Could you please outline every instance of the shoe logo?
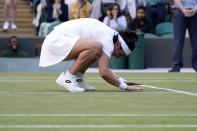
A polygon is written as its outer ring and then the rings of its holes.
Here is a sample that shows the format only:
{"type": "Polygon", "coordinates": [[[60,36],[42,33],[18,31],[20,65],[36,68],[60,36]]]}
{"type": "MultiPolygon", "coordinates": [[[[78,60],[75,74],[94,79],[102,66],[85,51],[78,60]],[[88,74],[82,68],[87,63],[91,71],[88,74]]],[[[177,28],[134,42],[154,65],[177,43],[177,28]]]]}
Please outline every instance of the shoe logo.
{"type": "Polygon", "coordinates": [[[66,83],[71,83],[71,81],[69,80],[65,80],[66,83]]]}
{"type": "Polygon", "coordinates": [[[75,81],[79,82],[82,82],[82,79],[78,79],[75,81]]]}

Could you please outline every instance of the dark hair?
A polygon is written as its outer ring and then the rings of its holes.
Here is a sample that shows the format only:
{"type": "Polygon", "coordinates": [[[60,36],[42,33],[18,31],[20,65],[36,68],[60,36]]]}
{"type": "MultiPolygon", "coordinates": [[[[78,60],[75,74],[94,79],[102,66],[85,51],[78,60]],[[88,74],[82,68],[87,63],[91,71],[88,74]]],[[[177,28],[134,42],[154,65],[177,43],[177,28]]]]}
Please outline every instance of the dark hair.
{"type": "Polygon", "coordinates": [[[9,39],[9,44],[13,38],[17,39],[18,40],[17,36],[11,36],[9,39]]]}
{"type": "Polygon", "coordinates": [[[118,6],[118,12],[117,17],[121,16],[122,14],[120,9],[120,5],[117,3],[113,3],[115,4],[112,4],[110,8],[109,8],[112,20],[113,18],[111,12],[114,6],[118,6]]]}
{"type": "MultiPolygon", "coordinates": [[[[46,0],[46,2],[49,6],[49,4],[54,4],[55,2],[55,0],[46,0]]],[[[61,2],[61,4],[64,3],[64,0],[61,0],[60,4],[61,2]]]]}
{"type": "Polygon", "coordinates": [[[137,7],[136,12],[140,9],[144,10],[145,13],[146,11],[146,7],[145,7],[141,5],[142,6],[138,6],[138,9],[137,7]]]}
{"type": "Polygon", "coordinates": [[[17,36],[13,36],[9,37],[8,43],[8,47],[11,48],[12,48],[12,44],[14,43],[11,43],[12,39],[16,39],[18,41],[14,44],[18,47],[16,48],[19,48],[19,41],[17,36]]]}
{"type": "Polygon", "coordinates": [[[115,33],[113,37],[113,41],[114,45],[118,40],[119,42],[118,38],[118,34],[115,35],[115,33]]]}
{"type": "Polygon", "coordinates": [[[136,43],[138,39],[138,35],[137,37],[136,32],[129,30],[125,30],[127,31],[120,31],[119,33],[120,35],[123,39],[131,51],[133,51],[135,47],[135,43],[136,43]]]}

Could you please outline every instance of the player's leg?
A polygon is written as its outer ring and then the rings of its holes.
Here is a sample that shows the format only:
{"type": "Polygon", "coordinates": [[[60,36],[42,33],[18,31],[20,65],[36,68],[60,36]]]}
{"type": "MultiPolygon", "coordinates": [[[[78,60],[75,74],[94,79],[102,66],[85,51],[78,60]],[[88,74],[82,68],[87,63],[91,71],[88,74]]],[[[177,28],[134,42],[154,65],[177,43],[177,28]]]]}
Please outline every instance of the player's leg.
{"type": "Polygon", "coordinates": [[[96,59],[94,60],[88,64],[84,65],[84,68],[81,70],[76,74],[79,79],[80,77],[81,81],[78,82],[79,86],[87,91],[92,91],[96,89],[92,86],[88,85],[88,84],[85,79],[84,76],[84,75],[86,71],[91,65],[93,63],[97,60],[96,59]]]}
{"type": "Polygon", "coordinates": [[[84,89],[80,87],[79,88],[78,82],[82,82],[84,80],[82,79],[77,77],[77,73],[86,68],[94,62],[101,53],[102,51],[102,44],[93,39],[87,38],[80,38],[75,45],[65,60],[71,60],[75,59],[75,61],[74,63],[66,73],[60,75],[56,81],[59,85],[63,85],[66,89],[72,92],[79,92],[84,91],[84,89]],[[72,91],[73,90],[75,91],[72,91]]]}
{"type": "Polygon", "coordinates": [[[83,50],[79,55],[75,62],[69,70],[70,73],[76,73],[77,77],[79,78],[78,83],[80,87],[86,90],[95,90],[95,88],[91,86],[89,86],[85,80],[83,75],[87,69],[88,69],[90,65],[94,63],[99,55],[100,55],[102,51],[102,47],[101,43],[99,43],[93,39],[80,39],[77,44],[79,44],[74,47],[73,51],[76,52],[83,50]],[[83,49],[80,48],[82,45],[83,49]],[[83,45],[85,44],[86,46],[83,45]],[[76,49],[77,51],[74,50],[76,49]]]}
{"type": "Polygon", "coordinates": [[[93,39],[87,38],[80,38],[77,42],[73,48],[70,53],[65,60],[70,60],[75,59],[75,61],[74,63],[69,70],[70,73],[75,75],[77,73],[81,71],[85,71],[88,67],[88,66],[92,64],[102,52],[102,44],[97,41],[93,39]]]}

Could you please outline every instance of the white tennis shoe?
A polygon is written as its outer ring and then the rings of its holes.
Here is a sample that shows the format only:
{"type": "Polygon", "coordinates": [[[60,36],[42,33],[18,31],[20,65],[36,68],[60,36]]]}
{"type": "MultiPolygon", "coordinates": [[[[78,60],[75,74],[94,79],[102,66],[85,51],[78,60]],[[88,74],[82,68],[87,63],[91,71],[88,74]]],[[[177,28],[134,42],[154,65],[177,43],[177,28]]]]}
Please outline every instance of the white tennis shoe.
{"type": "Polygon", "coordinates": [[[15,24],[11,24],[11,29],[16,30],[18,29],[16,25],[15,24]]]}
{"type": "Polygon", "coordinates": [[[76,81],[78,81],[77,77],[73,77],[72,75],[72,77],[68,75],[63,72],[62,72],[58,78],[56,79],[56,83],[61,86],[62,86],[66,89],[71,92],[82,92],[86,90],[84,89],[79,87],[78,82],[76,81]]]}
{"type": "Polygon", "coordinates": [[[7,20],[5,23],[4,21],[3,30],[6,31],[7,31],[9,27],[9,22],[7,20]]]}
{"type": "Polygon", "coordinates": [[[95,88],[89,85],[88,84],[85,80],[83,74],[79,72],[78,74],[77,72],[76,76],[79,78],[78,81],[77,81],[79,86],[87,91],[91,91],[95,90],[95,88]]]}

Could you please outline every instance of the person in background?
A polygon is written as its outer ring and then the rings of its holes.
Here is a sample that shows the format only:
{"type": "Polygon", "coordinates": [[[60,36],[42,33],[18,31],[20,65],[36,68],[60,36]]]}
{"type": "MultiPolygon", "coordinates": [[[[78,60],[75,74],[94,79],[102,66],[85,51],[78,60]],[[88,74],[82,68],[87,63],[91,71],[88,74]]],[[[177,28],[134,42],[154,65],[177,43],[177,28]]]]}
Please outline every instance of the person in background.
{"type": "Polygon", "coordinates": [[[129,30],[130,29],[137,32],[144,33],[154,33],[154,26],[146,17],[146,8],[144,6],[140,6],[138,7],[136,12],[137,12],[136,18],[130,22],[129,26],[129,30]]]}
{"type": "Polygon", "coordinates": [[[55,0],[55,3],[53,4],[47,4],[46,11],[46,22],[43,22],[41,23],[39,31],[38,36],[43,37],[45,37],[50,31],[49,27],[55,24],[55,26],[61,23],[62,22],[68,21],[68,5],[64,3],[64,0],[55,0]]]}
{"type": "Polygon", "coordinates": [[[91,5],[90,3],[85,0],[77,0],[71,4],[70,9],[70,20],[82,18],[87,18],[89,17],[89,13],[91,5]]]}
{"type": "Polygon", "coordinates": [[[0,55],[0,57],[28,57],[28,54],[25,52],[20,50],[19,47],[19,41],[17,37],[16,36],[12,36],[9,38],[9,42],[8,45],[9,49],[1,52],[0,55]]]}
{"type": "MultiPolygon", "coordinates": [[[[112,5],[115,3],[118,3],[120,5],[121,11],[124,10],[127,5],[127,0],[93,0],[93,2],[92,2],[89,14],[89,17],[92,18],[102,21],[103,21],[104,18],[107,14],[107,12],[111,6],[112,5]]],[[[128,1],[132,1],[134,0],[130,0],[128,1]]],[[[130,5],[129,6],[130,8],[130,5]]]]}
{"type": "Polygon", "coordinates": [[[117,3],[113,4],[109,10],[107,11],[107,15],[104,19],[103,22],[107,25],[113,29],[117,31],[123,31],[127,29],[127,21],[125,16],[121,14],[120,8],[119,4],[115,4],[117,3]]]}
{"type": "Polygon", "coordinates": [[[17,0],[4,0],[5,3],[4,8],[5,21],[3,25],[3,30],[6,31],[8,30],[10,25],[9,22],[9,17],[11,13],[11,15],[11,29],[16,30],[17,28],[16,24],[15,23],[17,12],[17,0]],[[10,11],[11,8],[11,12],[10,11]]]}
{"type": "Polygon", "coordinates": [[[153,22],[154,26],[155,26],[160,23],[165,22],[166,14],[165,0],[146,0],[146,15],[148,19],[152,22],[153,22]]]}
{"type": "Polygon", "coordinates": [[[46,20],[45,16],[45,12],[47,5],[48,3],[49,5],[48,1],[44,0],[35,0],[33,3],[33,9],[34,17],[32,23],[35,27],[36,34],[38,34],[39,28],[40,28],[40,24],[44,21],[45,22],[46,20]]]}
{"type": "Polygon", "coordinates": [[[104,17],[108,15],[107,13],[109,9],[110,11],[111,6],[115,3],[118,1],[116,0],[101,0],[101,9],[102,17],[100,17],[100,21],[103,21],[104,17]]]}
{"type": "Polygon", "coordinates": [[[180,70],[183,66],[183,55],[182,57],[183,48],[185,37],[186,29],[188,29],[191,43],[192,51],[192,56],[191,61],[192,59],[192,65],[193,69],[197,72],[197,0],[174,0],[175,3],[178,8],[177,9],[174,15],[174,51],[172,63],[172,69],[168,71],[171,72],[180,72],[180,70]]]}
{"type": "Polygon", "coordinates": [[[36,17],[37,13],[38,13],[37,9],[39,4],[41,3],[45,3],[43,4],[46,5],[45,2],[46,4],[46,0],[33,0],[32,3],[32,12],[34,16],[32,23],[34,24],[36,17]]]}
{"type": "Polygon", "coordinates": [[[47,5],[46,13],[47,21],[48,22],[53,22],[57,20],[61,21],[62,22],[68,21],[68,5],[64,3],[64,0],[55,0],[55,2],[56,3],[47,5]]]}

